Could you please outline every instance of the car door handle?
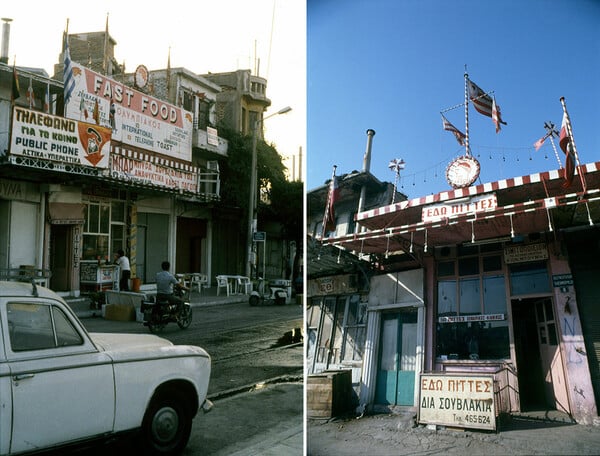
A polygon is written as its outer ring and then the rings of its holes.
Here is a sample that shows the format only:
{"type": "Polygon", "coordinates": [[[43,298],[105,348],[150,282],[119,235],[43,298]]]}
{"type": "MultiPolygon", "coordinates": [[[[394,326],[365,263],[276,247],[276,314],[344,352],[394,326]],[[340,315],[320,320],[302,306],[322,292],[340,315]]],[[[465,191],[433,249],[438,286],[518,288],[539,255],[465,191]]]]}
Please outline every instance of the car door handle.
{"type": "Polygon", "coordinates": [[[13,378],[14,381],[18,381],[33,378],[34,376],[34,374],[18,374],[20,375],[15,375],[13,378]]]}

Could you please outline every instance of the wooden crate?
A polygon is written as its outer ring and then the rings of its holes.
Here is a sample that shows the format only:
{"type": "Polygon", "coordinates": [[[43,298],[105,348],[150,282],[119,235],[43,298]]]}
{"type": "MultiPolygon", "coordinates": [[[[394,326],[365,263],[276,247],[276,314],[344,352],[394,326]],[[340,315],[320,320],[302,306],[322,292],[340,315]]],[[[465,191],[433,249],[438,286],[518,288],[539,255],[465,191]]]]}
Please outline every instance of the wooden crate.
{"type": "Polygon", "coordinates": [[[351,370],[338,370],[336,371],[326,371],[322,373],[309,375],[307,381],[307,413],[309,417],[322,418],[330,418],[349,411],[352,405],[352,391],[351,370]]]}

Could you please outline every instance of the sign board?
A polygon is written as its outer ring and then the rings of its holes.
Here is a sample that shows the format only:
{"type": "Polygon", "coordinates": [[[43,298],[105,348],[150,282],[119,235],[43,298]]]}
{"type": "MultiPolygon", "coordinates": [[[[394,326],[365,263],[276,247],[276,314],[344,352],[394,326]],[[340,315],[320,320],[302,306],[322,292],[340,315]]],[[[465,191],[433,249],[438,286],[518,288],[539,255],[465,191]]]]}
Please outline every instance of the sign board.
{"type": "Polygon", "coordinates": [[[193,121],[192,114],[179,107],[136,90],[76,63],[73,63],[73,72],[75,84],[72,97],[65,108],[65,116],[71,119],[97,123],[112,129],[112,139],[133,146],[191,163],[193,121]]]}
{"type": "Polygon", "coordinates": [[[111,142],[111,130],[101,126],[48,114],[19,107],[15,107],[13,113],[11,143],[10,154],[62,163],[88,166],[98,168],[108,168],[111,142]]]}
{"type": "Polygon", "coordinates": [[[572,274],[557,274],[552,276],[553,283],[553,287],[559,287],[572,286],[574,285],[573,278],[572,274]]]}
{"type": "Polygon", "coordinates": [[[151,185],[170,188],[195,193],[198,191],[198,177],[197,173],[180,169],[176,169],[153,162],[139,160],[129,157],[117,154],[112,154],[110,164],[110,174],[112,178],[131,183],[135,183],[143,185],[151,185]]]}
{"type": "Polygon", "coordinates": [[[537,244],[517,245],[505,247],[504,252],[505,263],[509,264],[534,261],[544,260],[548,258],[548,252],[546,244],[538,243],[537,244]]]}
{"type": "Polygon", "coordinates": [[[266,232],[259,232],[257,231],[253,233],[253,241],[256,242],[262,242],[266,241],[266,232]]]}
{"type": "Polygon", "coordinates": [[[471,322],[494,321],[505,321],[505,314],[480,314],[478,315],[471,315],[449,316],[440,316],[438,319],[438,323],[456,323],[471,322]]]}
{"type": "Polygon", "coordinates": [[[431,424],[465,428],[470,428],[492,430],[496,430],[496,420],[494,394],[494,382],[493,375],[450,374],[435,373],[431,374],[421,374],[420,380],[419,415],[418,421],[422,424],[431,424]]]}
{"type": "Polygon", "coordinates": [[[458,202],[450,200],[446,202],[427,206],[422,209],[422,222],[436,222],[448,218],[471,213],[478,213],[497,209],[497,200],[495,194],[487,194],[471,198],[465,201],[458,202]]]}

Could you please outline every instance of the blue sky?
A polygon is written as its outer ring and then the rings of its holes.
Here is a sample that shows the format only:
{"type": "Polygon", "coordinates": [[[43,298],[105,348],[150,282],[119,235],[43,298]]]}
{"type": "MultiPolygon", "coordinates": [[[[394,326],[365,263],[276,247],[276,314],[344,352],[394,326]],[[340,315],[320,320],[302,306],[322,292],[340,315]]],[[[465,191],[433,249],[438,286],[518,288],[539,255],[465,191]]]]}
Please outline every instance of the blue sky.
{"type": "MultiPolygon", "coordinates": [[[[580,163],[600,162],[600,0],[508,0],[502,1],[447,0],[307,0],[307,191],[321,186],[330,178],[334,164],[338,175],[362,169],[367,140],[366,129],[374,129],[370,172],[383,181],[394,182],[395,174],[387,167],[391,159],[403,158],[407,166],[401,173],[398,188],[411,199],[451,189],[444,176],[448,163],[465,152],[451,133],[442,129],[441,111],[464,102],[465,64],[470,79],[485,91],[493,91],[507,125],[497,134],[491,119],[478,113],[469,105],[469,132],[472,155],[480,161],[481,171],[477,184],[557,169],[558,163],[549,140],[536,152],[532,144],[545,134],[544,122],[551,121],[560,129],[563,112],[559,97],[565,97],[580,163]]],[[[460,130],[465,132],[465,115],[463,106],[445,113],[446,118],[460,130]]],[[[565,157],[555,141],[562,163],[565,157]]]]}

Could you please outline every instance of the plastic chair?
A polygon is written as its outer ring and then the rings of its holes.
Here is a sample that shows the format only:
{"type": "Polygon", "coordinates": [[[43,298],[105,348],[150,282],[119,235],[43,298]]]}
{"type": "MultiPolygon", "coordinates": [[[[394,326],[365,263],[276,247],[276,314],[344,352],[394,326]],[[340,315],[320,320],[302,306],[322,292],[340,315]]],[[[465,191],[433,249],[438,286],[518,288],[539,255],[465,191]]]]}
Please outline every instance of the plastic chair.
{"type": "Polygon", "coordinates": [[[246,294],[250,294],[252,291],[252,284],[249,277],[245,277],[241,276],[242,277],[238,277],[238,285],[240,293],[246,294]]]}
{"type": "Polygon", "coordinates": [[[195,288],[197,290],[199,294],[201,294],[202,284],[203,280],[202,282],[201,274],[197,273],[192,273],[190,279],[190,284],[189,289],[190,287],[190,294],[194,289],[195,288]]]}
{"type": "Polygon", "coordinates": [[[231,286],[227,278],[228,277],[220,276],[216,276],[217,282],[217,296],[219,296],[221,288],[225,288],[228,297],[231,293],[231,286]]]}

